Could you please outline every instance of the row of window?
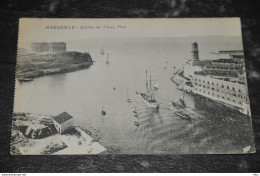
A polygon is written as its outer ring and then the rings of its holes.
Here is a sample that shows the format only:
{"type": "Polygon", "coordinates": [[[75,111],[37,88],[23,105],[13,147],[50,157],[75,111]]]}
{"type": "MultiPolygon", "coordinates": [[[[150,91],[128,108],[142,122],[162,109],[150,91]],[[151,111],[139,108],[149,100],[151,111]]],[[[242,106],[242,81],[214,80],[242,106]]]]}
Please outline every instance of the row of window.
{"type": "MultiPolygon", "coordinates": [[[[206,89],[206,87],[205,85],[203,85],[195,83],[195,85],[202,86],[204,89],[205,87],[206,89]]],[[[238,89],[238,92],[241,93],[241,91],[242,90],[238,89]]],[[[213,90],[215,90],[215,88],[213,87],[211,88],[213,90]]],[[[234,86],[233,88],[234,93],[235,91],[234,86]]],[[[229,86],[227,86],[227,89],[229,89],[229,86]]],[[[210,88],[211,87],[207,87],[207,88],[208,89],[210,89],[210,88]]],[[[215,91],[219,91],[219,89],[216,89],[217,90],[215,91]]],[[[224,88],[223,84],[222,87],[223,88],[224,88]]]]}
{"type": "Polygon", "coordinates": [[[241,68],[239,67],[235,68],[237,67],[225,67],[227,68],[223,67],[207,67],[207,69],[212,69],[225,70],[237,71],[238,68],[241,68]]]}
{"type": "MultiPolygon", "coordinates": [[[[242,94],[237,94],[233,93],[232,95],[233,97],[237,97],[242,99],[246,99],[246,96],[240,95],[242,94]]],[[[195,88],[197,90],[201,91],[201,89],[195,88]]],[[[219,89],[216,89],[217,92],[219,92],[219,89]]],[[[206,91],[207,90],[204,90],[204,94],[206,91]]],[[[215,90],[213,87],[212,90],[215,90]]],[[[211,94],[214,96],[214,93],[211,94]]],[[[207,93],[210,94],[210,92],[207,93]]],[[[226,94],[229,95],[231,94],[226,94]]]]}
{"type": "MultiPolygon", "coordinates": [[[[226,97],[222,96],[222,99],[225,100],[231,101],[229,97],[226,97]]],[[[236,103],[242,104],[242,102],[241,101],[237,101],[234,99],[233,98],[233,102],[236,103]]],[[[220,98],[220,95],[216,95],[217,96],[216,97],[220,98]]],[[[204,94],[206,94],[206,92],[207,91],[203,91],[204,94]]],[[[210,96],[211,93],[209,92],[207,92],[210,96]]],[[[215,94],[213,92],[212,95],[215,96],[215,94]]],[[[203,90],[199,89],[200,92],[203,92],[201,91],[203,90]]],[[[198,90],[197,87],[196,90],[198,90]]],[[[241,97],[242,99],[242,96],[241,97]]],[[[245,100],[245,97],[244,98],[245,100]]]]}
{"type": "MultiPolygon", "coordinates": [[[[196,78],[195,77],[195,81],[197,81],[201,82],[201,80],[196,78]]],[[[232,87],[233,92],[234,91],[236,91],[236,88],[234,87],[232,87]]],[[[226,87],[226,89],[230,89],[232,88],[228,86],[226,86],[226,87]]],[[[222,83],[221,87],[224,88],[225,88],[225,87],[222,83]]],[[[207,83],[209,86],[210,84],[210,83],[208,80],[207,83]]],[[[238,87],[238,92],[242,92],[241,91],[238,87]]],[[[202,82],[205,83],[206,83],[204,79],[202,82]]],[[[216,83],[216,87],[217,86],[220,84],[216,83]]],[[[213,86],[214,84],[214,82],[211,83],[213,86]]],[[[194,84],[197,85],[197,83],[194,84]]],[[[199,85],[200,87],[200,84],[199,85]]]]}

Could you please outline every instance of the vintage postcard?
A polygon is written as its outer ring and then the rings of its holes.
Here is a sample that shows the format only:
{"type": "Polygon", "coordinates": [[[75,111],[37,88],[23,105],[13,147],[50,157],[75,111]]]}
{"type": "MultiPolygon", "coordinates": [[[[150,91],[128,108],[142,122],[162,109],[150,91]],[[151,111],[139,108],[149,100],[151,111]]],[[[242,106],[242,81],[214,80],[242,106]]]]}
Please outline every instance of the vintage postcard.
{"type": "Polygon", "coordinates": [[[21,18],[19,24],[19,32],[15,92],[11,147],[10,152],[14,155],[51,155],[100,154],[229,154],[254,153],[255,149],[245,66],[245,60],[242,43],[241,27],[239,18],[145,19],[53,19],[21,18]]]}

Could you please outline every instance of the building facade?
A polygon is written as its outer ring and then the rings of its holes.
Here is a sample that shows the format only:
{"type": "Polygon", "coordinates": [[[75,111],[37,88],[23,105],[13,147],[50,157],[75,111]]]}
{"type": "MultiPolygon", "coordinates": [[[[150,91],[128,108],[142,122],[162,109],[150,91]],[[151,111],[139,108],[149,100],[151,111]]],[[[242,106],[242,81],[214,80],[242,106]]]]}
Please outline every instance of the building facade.
{"type": "Polygon", "coordinates": [[[56,129],[58,132],[58,133],[62,134],[65,131],[73,127],[73,122],[74,124],[73,117],[66,112],[64,112],[54,117],[53,118],[54,125],[56,129]]]}
{"type": "Polygon", "coordinates": [[[52,42],[54,43],[50,43],[49,46],[49,52],[52,53],[61,53],[66,51],[66,43],[64,42],[52,42]]]}
{"type": "Polygon", "coordinates": [[[193,85],[192,92],[212,99],[232,106],[234,107],[243,113],[250,115],[249,99],[248,96],[247,86],[243,84],[235,83],[223,80],[217,79],[207,76],[203,76],[194,74],[192,81],[193,81],[193,85]]]}
{"type": "Polygon", "coordinates": [[[183,67],[183,77],[187,80],[182,84],[182,89],[186,91],[195,93],[213,100],[224,104],[236,109],[245,114],[251,115],[249,103],[248,93],[244,60],[243,52],[239,50],[225,51],[220,51],[221,54],[225,54],[229,55],[228,59],[206,60],[200,61],[197,56],[197,44],[196,42],[192,44],[192,55],[193,59],[185,63],[183,67]]]}
{"type": "Polygon", "coordinates": [[[33,42],[35,43],[31,43],[31,49],[33,53],[59,53],[66,52],[66,43],[64,42],[54,42],[50,43],[44,42],[33,42]]]}
{"type": "Polygon", "coordinates": [[[49,44],[46,42],[33,42],[35,43],[31,43],[31,48],[32,52],[48,52],[49,50],[49,44]]]}

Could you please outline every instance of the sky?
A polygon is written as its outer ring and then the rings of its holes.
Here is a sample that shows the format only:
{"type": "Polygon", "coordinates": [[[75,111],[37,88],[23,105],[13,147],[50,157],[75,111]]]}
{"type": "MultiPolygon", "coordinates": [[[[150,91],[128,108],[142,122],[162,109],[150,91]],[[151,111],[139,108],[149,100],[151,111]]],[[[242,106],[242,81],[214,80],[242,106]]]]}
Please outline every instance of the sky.
{"type": "Polygon", "coordinates": [[[41,18],[21,18],[19,22],[19,36],[18,43],[19,47],[23,47],[23,45],[33,42],[66,42],[74,40],[106,38],[141,38],[154,37],[152,38],[177,37],[202,36],[241,36],[241,27],[239,18],[144,18],[138,18],[132,19],[128,18],[112,19],[83,19],[41,18]],[[74,29],[45,29],[50,26],[65,26],[70,27],[74,26],[74,29]]]}

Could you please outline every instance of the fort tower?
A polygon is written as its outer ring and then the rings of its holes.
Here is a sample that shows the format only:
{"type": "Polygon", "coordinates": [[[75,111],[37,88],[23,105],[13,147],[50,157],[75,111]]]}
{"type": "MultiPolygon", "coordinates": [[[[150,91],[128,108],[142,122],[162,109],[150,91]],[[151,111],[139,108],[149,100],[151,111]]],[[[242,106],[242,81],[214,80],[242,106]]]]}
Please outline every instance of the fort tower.
{"type": "Polygon", "coordinates": [[[195,61],[199,61],[199,55],[198,46],[197,42],[194,42],[192,45],[192,52],[191,50],[192,55],[192,59],[195,61]]]}

